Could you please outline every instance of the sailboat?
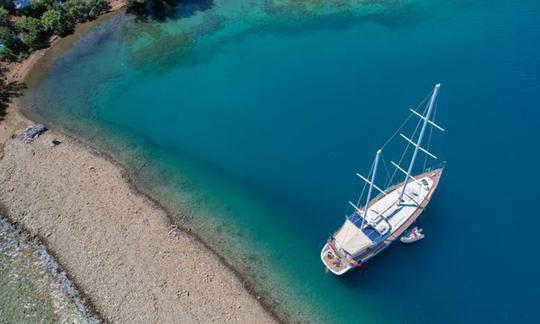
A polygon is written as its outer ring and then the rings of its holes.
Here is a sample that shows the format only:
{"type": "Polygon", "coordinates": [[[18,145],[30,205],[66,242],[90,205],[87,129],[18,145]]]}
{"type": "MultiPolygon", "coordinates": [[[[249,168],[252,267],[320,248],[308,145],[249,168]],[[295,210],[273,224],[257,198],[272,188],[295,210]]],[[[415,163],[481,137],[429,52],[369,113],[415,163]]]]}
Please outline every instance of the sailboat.
{"type": "Polygon", "coordinates": [[[414,167],[420,152],[433,159],[438,158],[421,145],[429,127],[429,140],[433,129],[444,132],[443,128],[434,122],[434,110],[441,85],[437,84],[421,105],[430,98],[422,114],[411,108],[409,118],[414,116],[419,119],[414,134],[410,138],[400,132],[400,136],[408,146],[402,156],[400,163],[391,162],[396,171],[404,175],[404,180],[385,189],[381,189],[376,183],[376,176],[380,158],[385,145],[377,151],[370,171],[367,177],[357,174],[366,184],[368,189],[364,206],[360,207],[358,203],[348,202],[353,208],[353,213],[347,216],[344,223],[328,240],[322,249],[320,256],[323,263],[329,271],[337,275],[341,275],[351,270],[359,267],[382,251],[401,236],[419,217],[430,201],[438,185],[445,165],[434,168],[427,168],[425,163],[423,170],[413,176],[414,167]],[[410,147],[414,149],[406,170],[400,165],[410,147]],[[373,190],[378,191],[378,195],[372,198],[373,190]],[[419,133],[414,141],[416,133],[420,127],[419,133]]]}

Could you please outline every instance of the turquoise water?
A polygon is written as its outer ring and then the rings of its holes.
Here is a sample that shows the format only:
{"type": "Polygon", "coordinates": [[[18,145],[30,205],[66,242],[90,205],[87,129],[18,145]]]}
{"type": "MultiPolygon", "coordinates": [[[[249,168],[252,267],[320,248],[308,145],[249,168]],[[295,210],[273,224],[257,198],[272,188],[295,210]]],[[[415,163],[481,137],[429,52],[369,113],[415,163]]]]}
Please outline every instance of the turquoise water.
{"type": "Polygon", "coordinates": [[[534,230],[539,223],[534,212],[539,177],[534,168],[540,150],[535,142],[539,138],[540,48],[539,4],[534,1],[410,1],[373,1],[363,5],[353,1],[209,1],[198,11],[193,0],[184,3],[179,16],[160,22],[137,22],[121,13],[105,20],[52,62],[49,69],[33,81],[25,98],[30,114],[101,146],[128,164],[138,182],[169,209],[174,220],[195,233],[233,265],[283,317],[318,322],[426,322],[532,322],[536,293],[540,286],[535,274],[539,249],[534,230]],[[433,145],[434,152],[449,162],[439,189],[419,224],[426,231],[426,240],[410,246],[396,244],[361,269],[340,279],[325,272],[319,258],[320,248],[330,233],[342,223],[347,200],[355,199],[362,187],[354,173],[368,170],[375,151],[389,137],[407,115],[407,108],[417,105],[437,81],[443,83],[437,120],[449,131],[433,145]]]}

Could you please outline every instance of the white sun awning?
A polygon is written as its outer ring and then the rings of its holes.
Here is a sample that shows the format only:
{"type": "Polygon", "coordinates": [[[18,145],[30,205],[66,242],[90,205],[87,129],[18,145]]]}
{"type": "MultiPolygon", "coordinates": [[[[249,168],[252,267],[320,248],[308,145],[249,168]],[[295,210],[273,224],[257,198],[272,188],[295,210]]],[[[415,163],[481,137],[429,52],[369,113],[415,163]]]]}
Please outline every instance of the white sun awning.
{"type": "Polygon", "coordinates": [[[354,255],[372,243],[372,241],[355,225],[351,221],[347,219],[342,227],[335,236],[335,243],[336,247],[344,250],[351,255],[354,255]]]}

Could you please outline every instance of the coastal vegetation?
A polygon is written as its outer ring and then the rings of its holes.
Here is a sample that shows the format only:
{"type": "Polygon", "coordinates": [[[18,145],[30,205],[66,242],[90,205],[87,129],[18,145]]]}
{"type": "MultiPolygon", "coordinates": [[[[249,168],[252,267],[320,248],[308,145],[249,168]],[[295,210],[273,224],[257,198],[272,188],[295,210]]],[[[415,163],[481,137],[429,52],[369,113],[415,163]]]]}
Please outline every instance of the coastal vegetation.
{"type": "Polygon", "coordinates": [[[0,0],[0,60],[5,61],[19,61],[27,57],[31,51],[48,46],[51,41],[53,35],[63,36],[72,32],[76,24],[97,18],[101,14],[105,12],[110,8],[107,0],[32,0],[26,6],[16,5],[12,0],[0,0]]]}
{"type": "Polygon", "coordinates": [[[11,102],[12,102],[13,98],[20,97],[25,86],[24,84],[18,81],[9,81],[4,77],[6,73],[6,67],[2,66],[0,69],[0,122],[4,119],[6,113],[6,109],[11,102]]]}
{"type": "MultiPolygon", "coordinates": [[[[109,1],[105,0],[31,0],[24,5],[12,0],[0,0],[0,60],[10,62],[20,61],[24,59],[34,50],[49,46],[54,36],[64,36],[72,32],[77,24],[94,19],[110,9],[109,1]]],[[[175,8],[180,0],[125,0],[128,12],[144,19],[149,17],[158,18],[170,17],[175,15],[175,8]]],[[[204,4],[209,1],[200,1],[204,4]]]]}

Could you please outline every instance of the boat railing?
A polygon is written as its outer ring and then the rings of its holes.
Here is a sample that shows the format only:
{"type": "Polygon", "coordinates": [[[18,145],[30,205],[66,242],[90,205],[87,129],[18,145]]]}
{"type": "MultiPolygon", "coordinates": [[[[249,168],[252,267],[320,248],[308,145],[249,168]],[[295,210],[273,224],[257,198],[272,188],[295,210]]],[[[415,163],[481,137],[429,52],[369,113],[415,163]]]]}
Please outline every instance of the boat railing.
{"type": "Polygon", "coordinates": [[[446,165],[446,161],[442,161],[444,162],[439,162],[424,169],[424,173],[427,172],[429,172],[435,170],[444,168],[446,165]]]}

